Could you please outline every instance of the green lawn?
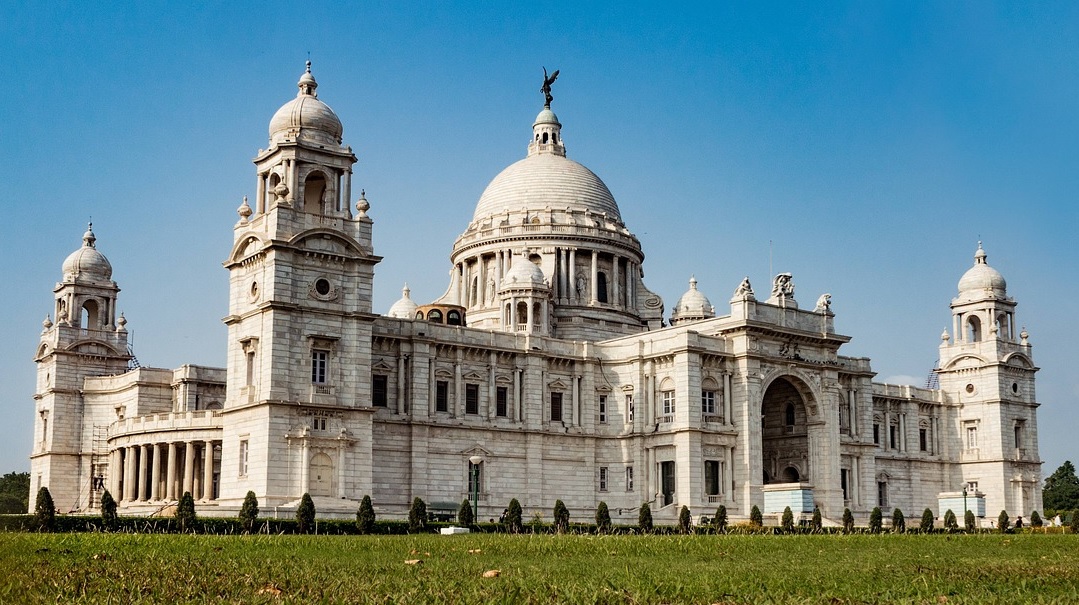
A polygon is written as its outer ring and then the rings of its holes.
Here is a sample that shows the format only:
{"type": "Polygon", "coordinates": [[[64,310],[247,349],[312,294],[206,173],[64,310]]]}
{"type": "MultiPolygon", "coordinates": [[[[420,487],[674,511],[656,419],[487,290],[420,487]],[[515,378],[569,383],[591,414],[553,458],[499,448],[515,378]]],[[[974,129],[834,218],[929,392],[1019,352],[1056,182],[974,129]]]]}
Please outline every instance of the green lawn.
{"type": "Polygon", "coordinates": [[[890,603],[1079,603],[1079,535],[879,536],[515,536],[480,534],[461,536],[211,536],[112,534],[42,534],[0,533],[0,603],[166,603],[189,602],[268,603],[890,603]],[[499,577],[483,578],[487,570],[501,570],[499,577]]]}

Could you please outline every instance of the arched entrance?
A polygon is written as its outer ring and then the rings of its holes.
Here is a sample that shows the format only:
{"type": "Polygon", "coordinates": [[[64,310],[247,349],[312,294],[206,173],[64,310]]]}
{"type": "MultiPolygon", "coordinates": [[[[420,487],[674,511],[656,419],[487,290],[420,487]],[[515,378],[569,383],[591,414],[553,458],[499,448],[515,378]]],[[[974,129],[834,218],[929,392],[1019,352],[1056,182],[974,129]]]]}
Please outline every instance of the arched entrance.
{"type": "Polygon", "coordinates": [[[333,496],[333,463],[331,458],[324,453],[319,452],[313,456],[310,463],[310,470],[309,493],[313,496],[333,496]]]}
{"type": "Polygon", "coordinates": [[[803,395],[804,385],[792,377],[781,377],[774,380],[766,389],[761,406],[761,449],[763,473],[762,484],[793,483],[808,481],[811,475],[806,402],[807,394],[803,395]]]}

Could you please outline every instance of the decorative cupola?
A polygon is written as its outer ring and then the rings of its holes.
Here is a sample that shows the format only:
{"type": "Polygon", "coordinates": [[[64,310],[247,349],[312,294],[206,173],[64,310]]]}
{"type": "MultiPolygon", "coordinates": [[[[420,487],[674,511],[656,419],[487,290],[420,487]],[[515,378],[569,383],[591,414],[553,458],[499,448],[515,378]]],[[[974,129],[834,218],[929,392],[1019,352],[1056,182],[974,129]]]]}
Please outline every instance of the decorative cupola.
{"type": "Polygon", "coordinates": [[[504,330],[534,334],[548,334],[550,329],[549,324],[549,300],[551,296],[551,289],[541,268],[528,260],[527,255],[522,255],[513,259],[512,265],[501,282],[499,290],[499,301],[502,312],[502,325],[504,330]]]}
{"type": "Polygon", "coordinates": [[[555,113],[551,110],[550,106],[553,99],[550,86],[557,78],[560,71],[556,70],[549,76],[544,68],[544,81],[541,91],[545,96],[545,104],[543,109],[537,116],[533,125],[533,138],[528,147],[528,155],[545,154],[552,154],[566,157],[566,151],[560,132],[561,125],[555,113]]]}
{"type": "Polygon", "coordinates": [[[697,280],[692,275],[689,281],[689,289],[680,298],[673,309],[670,322],[672,326],[715,317],[715,309],[707,297],[697,289],[697,280]]]}
{"type": "Polygon", "coordinates": [[[953,333],[957,342],[971,343],[987,340],[1002,340],[1012,342],[1016,340],[1014,312],[1016,304],[1007,294],[1007,284],[1002,274],[987,263],[987,255],[980,241],[974,256],[974,265],[964,273],[958,283],[958,296],[952,301],[953,321],[953,333]]]}
{"type": "Polygon", "coordinates": [[[411,319],[415,317],[416,312],[419,307],[410,297],[410,290],[406,282],[402,290],[402,298],[397,301],[392,305],[387,314],[390,317],[402,319],[411,319]]]}

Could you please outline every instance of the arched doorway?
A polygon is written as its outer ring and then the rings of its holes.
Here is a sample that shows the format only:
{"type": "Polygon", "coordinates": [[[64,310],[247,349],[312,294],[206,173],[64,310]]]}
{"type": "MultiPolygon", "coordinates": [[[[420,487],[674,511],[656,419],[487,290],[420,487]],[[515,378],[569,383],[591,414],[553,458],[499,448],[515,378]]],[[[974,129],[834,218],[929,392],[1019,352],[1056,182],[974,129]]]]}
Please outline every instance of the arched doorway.
{"type": "Polygon", "coordinates": [[[791,377],[779,377],[766,388],[761,407],[762,420],[761,426],[762,483],[767,484],[806,482],[810,478],[806,397],[798,387],[802,383],[791,377]]]}
{"type": "Polygon", "coordinates": [[[334,476],[332,459],[324,453],[319,452],[313,456],[310,463],[309,488],[310,495],[315,496],[333,496],[333,480],[334,476]]]}

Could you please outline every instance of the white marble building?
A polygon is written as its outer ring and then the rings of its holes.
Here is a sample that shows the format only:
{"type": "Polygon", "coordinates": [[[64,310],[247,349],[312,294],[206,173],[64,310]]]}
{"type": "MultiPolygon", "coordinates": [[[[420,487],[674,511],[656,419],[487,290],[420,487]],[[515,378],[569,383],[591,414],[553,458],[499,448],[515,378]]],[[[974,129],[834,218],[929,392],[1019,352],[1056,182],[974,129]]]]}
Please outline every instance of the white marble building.
{"type": "Polygon", "coordinates": [[[1034,367],[1026,333],[1017,333],[1014,302],[980,246],[951,303],[955,325],[940,338],[939,388],[927,389],[874,383],[870,360],[841,354],[850,337],[835,333],[828,294],[811,306],[798,305],[792,276],[782,273],[758,295],[746,279],[718,312],[693,281],[665,319],[663,300],[643,282],[643,252],[602,179],[567,157],[559,120],[547,104],[534,121],[526,156],[494,177],[451,251],[452,278],[444,296],[424,306],[410,301],[408,288],[386,316],[372,310],[373,225],[364,196],[351,205],[354,152],[342,143],[343,124],[319,98],[309,66],[299,82],[299,93],[271,118],[269,148],[257,153],[255,203],[243,202],[225,265],[230,275],[227,368],[184,366],[175,370],[134,367],[123,316],[115,316],[119,289],[91,231],[64,264],[37,353],[32,493],[47,485],[61,511],[92,512],[107,487],[127,514],[154,514],[190,490],[201,514],[234,515],[248,489],[256,492],[264,511],[291,509],[309,491],[322,515],[348,516],[369,493],[381,515],[403,516],[416,495],[437,509],[478,493],[480,518],[496,518],[512,497],[545,516],[558,497],[582,520],[604,500],[620,522],[635,522],[637,506],[648,500],[658,521],[673,522],[682,504],[707,515],[723,504],[737,518],[758,504],[766,513],[819,506],[826,518],[838,519],[847,506],[862,518],[875,506],[917,514],[969,486],[972,505],[1023,516],[1041,507],[1034,367]]]}

